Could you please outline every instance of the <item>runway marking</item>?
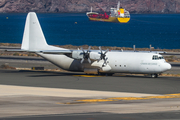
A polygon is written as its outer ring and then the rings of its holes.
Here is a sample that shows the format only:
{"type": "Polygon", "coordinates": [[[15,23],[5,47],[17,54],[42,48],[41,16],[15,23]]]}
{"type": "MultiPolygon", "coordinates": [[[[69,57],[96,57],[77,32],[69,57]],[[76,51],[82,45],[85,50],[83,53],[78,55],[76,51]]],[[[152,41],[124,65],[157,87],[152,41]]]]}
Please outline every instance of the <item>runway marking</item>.
{"type": "MultiPolygon", "coordinates": [[[[74,75],[72,76],[81,77],[106,77],[106,75],[74,75]]],[[[116,77],[119,76],[123,77],[127,75],[116,75],[116,77]]]]}
{"type": "Polygon", "coordinates": [[[72,76],[81,77],[105,77],[105,76],[93,75],[74,75],[72,76]]]}
{"type": "Polygon", "coordinates": [[[157,94],[151,94],[137,93],[119,92],[105,91],[87,90],[70,89],[54,88],[36,87],[24,86],[6,85],[0,85],[0,91],[4,91],[2,92],[0,92],[0,98],[1,96],[18,95],[29,95],[46,96],[63,97],[69,97],[86,98],[100,98],[98,97],[104,98],[121,97],[138,97],[153,96],[157,96],[157,94]]]}
{"type": "Polygon", "coordinates": [[[16,95],[21,96],[25,95],[25,96],[29,95],[38,96],[45,96],[62,97],[66,97],[75,98],[73,97],[79,98],[79,101],[77,98],[75,101],[64,103],[58,103],[61,104],[78,104],[91,103],[104,102],[108,102],[124,100],[124,101],[131,100],[137,100],[156,99],[161,99],[176,98],[180,98],[180,93],[170,94],[159,95],[155,94],[148,94],[136,93],[118,92],[102,91],[84,90],[71,89],[53,88],[35,87],[20,86],[6,85],[0,85],[0,91],[4,91],[2,92],[0,92],[0,96],[9,96],[13,95],[14,96],[16,95]],[[92,98],[104,98],[102,99],[90,99],[92,98]],[[88,98],[86,99],[81,99],[82,98],[88,98]]]}
{"type": "Polygon", "coordinates": [[[76,100],[75,102],[63,103],[66,104],[78,104],[87,103],[91,103],[106,102],[118,101],[122,100],[126,101],[131,100],[141,100],[156,99],[165,99],[176,98],[180,98],[180,93],[176,93],[178,94],[168,94],[161,96],[154,96],[140,97],[115,97],[111,98],[99,99],[88,99],[76,100]]]}
{"type": "Polygon", "coordinates": [[[167,95],[171,95],[176,96],[180,95],[180,93],[175,93],[177,94],[165,94],[167,95]]]}

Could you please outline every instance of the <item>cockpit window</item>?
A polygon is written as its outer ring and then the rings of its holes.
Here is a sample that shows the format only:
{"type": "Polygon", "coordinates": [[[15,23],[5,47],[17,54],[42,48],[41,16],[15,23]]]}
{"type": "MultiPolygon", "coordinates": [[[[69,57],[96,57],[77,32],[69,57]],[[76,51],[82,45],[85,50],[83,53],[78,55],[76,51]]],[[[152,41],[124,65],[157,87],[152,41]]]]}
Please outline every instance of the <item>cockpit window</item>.
{"type": "Polygon", "coordinates": [[[158,60],[165,59],[161,56],[158,57],[157,55],[153,55],[152,60],[158,60]]]}
{"type": "Polygon", "coordinates": [[[160,59],[164,59],[161,55],[159,58],[160,59]]]}
{"type": "Polygon", "coordinates": [[[160,58],[156,55],[153,55],[152,61],[153,60],[158,60],[160,58]]]}

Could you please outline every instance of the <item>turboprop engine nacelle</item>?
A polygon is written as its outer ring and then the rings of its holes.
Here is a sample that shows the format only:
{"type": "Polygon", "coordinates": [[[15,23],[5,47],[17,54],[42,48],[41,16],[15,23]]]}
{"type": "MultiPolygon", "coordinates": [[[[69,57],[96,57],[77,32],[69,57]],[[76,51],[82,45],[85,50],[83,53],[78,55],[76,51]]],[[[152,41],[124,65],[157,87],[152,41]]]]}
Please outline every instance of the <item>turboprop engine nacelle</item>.
{"type": "Polygon", "coordinates": [[[97,52],[90,52],[89,57],[91,58],[89,59],[95,60],[99,60],[100,58],[100,54],[97,52]]]}
{"type": "MultiPolygon", "coordinates": [[[[90,58],[92,60],[99,60],[101,55],[99,52],[91,52],[88,54],[88,58],[90,58]]],[[[73,51],[72,54],[72,58],[75,59],[83,59],[84,55],[83,57],[83,52],[79,50],[80,51],[73,51]]]]}
{"type": "Polygon", "coordinates": [[[73,51],[72,54],[72,58],[75,59],[83,59],[83,52],[79,50],[80,51],[73,51]]]}

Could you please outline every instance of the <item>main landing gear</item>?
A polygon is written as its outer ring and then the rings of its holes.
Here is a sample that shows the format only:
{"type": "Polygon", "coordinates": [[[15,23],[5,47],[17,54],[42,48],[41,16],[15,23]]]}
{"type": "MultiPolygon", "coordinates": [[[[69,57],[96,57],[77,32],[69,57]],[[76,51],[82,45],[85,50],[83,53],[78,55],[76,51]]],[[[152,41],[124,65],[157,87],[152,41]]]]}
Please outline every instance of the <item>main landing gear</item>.
{"type": "Polygon", "coordinates": [[[153,78],[157,78],[158,76],[158,74],[151,74],[152,79],[153,78]]]}
{"type": "Polygon", "coordinates": [[[98,73],[98,75],[109,76],[113,76],[114,73],[98,73]]]}

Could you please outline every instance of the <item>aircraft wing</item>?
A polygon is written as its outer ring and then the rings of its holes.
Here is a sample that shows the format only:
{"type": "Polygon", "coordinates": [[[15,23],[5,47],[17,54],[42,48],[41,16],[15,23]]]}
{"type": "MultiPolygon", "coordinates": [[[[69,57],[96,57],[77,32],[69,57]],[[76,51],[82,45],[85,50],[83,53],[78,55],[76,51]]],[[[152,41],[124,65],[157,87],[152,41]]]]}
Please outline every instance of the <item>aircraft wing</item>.
{"type": "MultiPolygon", "coordinates": [[[[30,52],[37,53],[52,54],[69,54],[74,52],[72,51],[82,51],[80,50],[72,50],[68,49],[56,50],[42,50],[38,51],[40,50],[36,51],[29,50],[17,49],[9,49],[4,51],[11,52],[30,52]]],[[[125,51],[119,50],[109,50],[112,52],[141,52],[148,53],[163,54],[167,54],[167,52],[161,51],[133,51],[123,50],[125,51]]],[[[99,50],[90,50],[90,52],[99,52],[99,50]]],[[[86,49],[85,52],[87,51],[86,49]]]]}
{"type": "MultiPolygon", "coordinates": [[[[63,54],[72,53],[76,51],[84,52],[81,50],[70,50],[66,49],[68,50],[46,50],[38,51],[45,54],[63,54]]],[[[88,52],[99,52],[99,50],[91,50],[88,52]]],[[[86,52],[87,52],[87,50],[83,50],[86,52]]]]}
{"type": "MultiPolygon", "coordinates": [[[[34,50],[30,50],[18,49],[7,49],[4,51],[11,52],[31,52],[38,53],[51,54],[63,54],[72,53],[74,51],[83,51],[81,50],[73,50],[67,49],[63,50],[65,49],[59,50],[36,50],[38,51],[34,50]]],[[[89,52],[93,52],[91,51],[95,52],[99,52],[99,50],[92,50],[89,52]]],[[[88,50],[84,50],[85,52],[88,50]]]]}
{"type": "Polygon", "coordinates": [[[19,49],[9,49],[4,51],[11,52],[30,52],[39,53],[52,54],[61,54],[72,53],[72,50],[46,50],[38,51],[40,50],[36,51],[27,50],[19,49]]]}
{"type": "Polygon", "coordinates": [[[168,52],[162,51],[139,51],[125,50],[112,50],[110,51],[117,52],[138,52],[145,53],[149,53],[162,54],[166,54],[168,52]]]}

